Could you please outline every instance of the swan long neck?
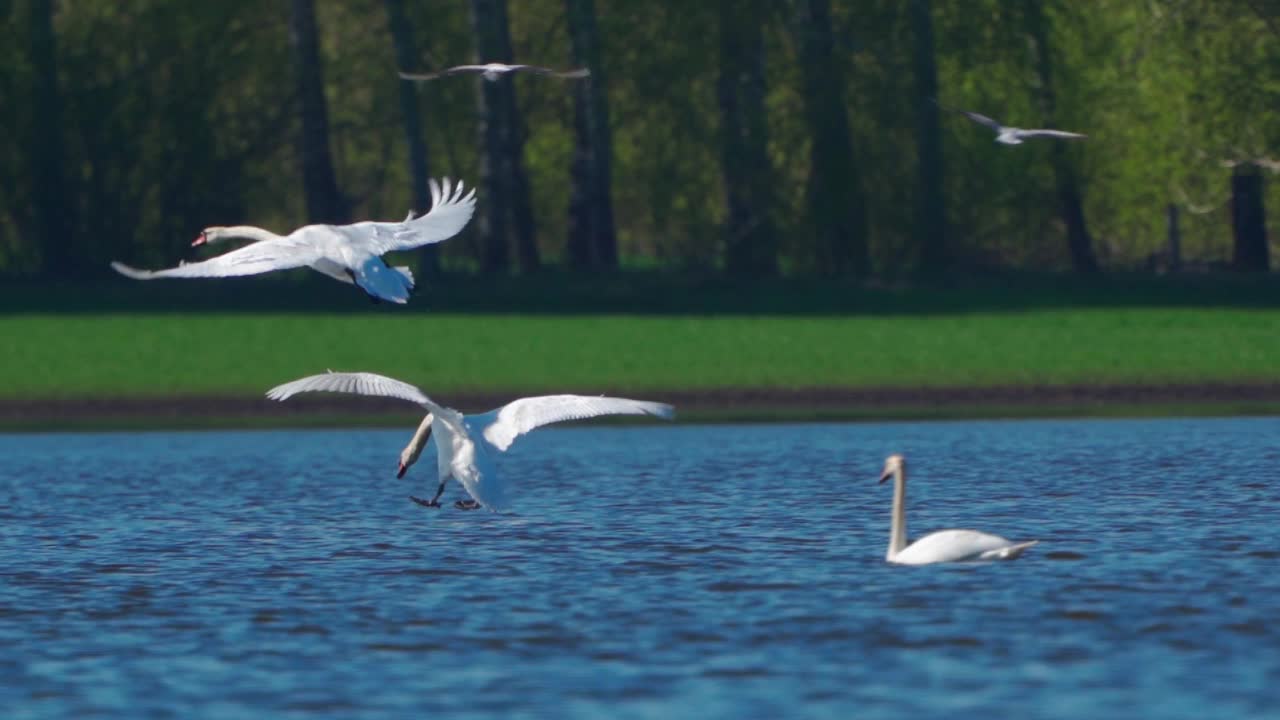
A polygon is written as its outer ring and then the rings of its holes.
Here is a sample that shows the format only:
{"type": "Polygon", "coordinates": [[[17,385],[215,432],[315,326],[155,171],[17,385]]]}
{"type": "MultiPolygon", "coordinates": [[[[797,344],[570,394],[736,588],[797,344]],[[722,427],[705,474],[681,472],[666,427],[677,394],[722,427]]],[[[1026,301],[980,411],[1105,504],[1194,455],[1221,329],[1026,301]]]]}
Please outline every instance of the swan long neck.
{"type": "Polygon", "coordinates": [[[891,559],[907,547],[907,536],[905,514],[905,492],[906,480],[904,467],[900,466],[894,469],[894,490],[892,508],[891,527],[889,547],[887,553],[887,559],[891,559]]]}
{"type": "Polygon", "coordinates": [[[405,466],[411,465],[416,462],[424,448],[430,436],[433,424],[434,418],[432,413],[428,413],[419,426],[405,450],[408,456],[408,460],[405,466]]]}
{"type": "Polygon", "coordinates": [[[256,242],[260,241],[278,239],[282,236],[259,227],[243,225],[223,227],[211,241],[216,242],[233,238],[239,238],[248,239],[256,242]]]}

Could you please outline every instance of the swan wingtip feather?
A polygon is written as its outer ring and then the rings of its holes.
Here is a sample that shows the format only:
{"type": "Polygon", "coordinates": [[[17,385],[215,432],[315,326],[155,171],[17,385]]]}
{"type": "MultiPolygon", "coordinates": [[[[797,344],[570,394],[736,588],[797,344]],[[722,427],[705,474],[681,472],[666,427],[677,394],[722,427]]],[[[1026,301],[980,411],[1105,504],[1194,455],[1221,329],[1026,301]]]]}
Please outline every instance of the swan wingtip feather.
{"type": "Polygon", "coordinates": [[[119,261],[112,261],[109,266],[122,275],[135,279],[147,279],[153,274],[149,271],[138,269],[119,261]]]}
{"type": "Polygon", "coordinates": [[[663,419],[670,420],[674,419],[676,415],[676,411],[673,405],[666,403],[658,403],[654,402],[649,404],[644,408],[647,414],[663,419]]]}

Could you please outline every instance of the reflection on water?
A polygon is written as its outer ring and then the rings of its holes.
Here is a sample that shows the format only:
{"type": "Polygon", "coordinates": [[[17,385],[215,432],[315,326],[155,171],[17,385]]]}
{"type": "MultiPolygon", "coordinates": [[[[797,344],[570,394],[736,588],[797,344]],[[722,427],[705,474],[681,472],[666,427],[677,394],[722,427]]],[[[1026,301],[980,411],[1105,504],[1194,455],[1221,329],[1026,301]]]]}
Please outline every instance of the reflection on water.
{"type": "Polygon", "coordinates": [[[5,717],[404,717],[441,713],[476,716],[735,717],[1266,717],[1280,704],[1280,640],[1274,619],[1280,606],[1280,420],[1226,420],[580,428],[541,431],[521,440],[500,462],[512,481],[513,516],[416,507],[405,496],[432,489],[425,459],[406,482],[394,480],[395,459],[408,431],[292,432],[0,436],[0,709],[5,717]],[[912,464],[908,519],[913,535],[947,527],[969,527],[1043,542],[1017,563],[900,568],[884,564],[891,489],[875,482],[885,454],[904,451],[912,464]]]}

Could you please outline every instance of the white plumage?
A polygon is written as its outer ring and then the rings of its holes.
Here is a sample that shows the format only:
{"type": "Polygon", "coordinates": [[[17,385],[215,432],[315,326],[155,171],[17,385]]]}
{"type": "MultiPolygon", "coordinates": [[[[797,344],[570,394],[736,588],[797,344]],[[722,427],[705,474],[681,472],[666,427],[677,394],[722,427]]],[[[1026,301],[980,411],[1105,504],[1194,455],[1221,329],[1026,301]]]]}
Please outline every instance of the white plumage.
{"type": "Polygon", "coordinates": [[[483,438],[500,451],[506,451],[518,437],[538,427],[558,422],[585,419],[608,415],[650,415],[666,419],[674,418],[673,406],[659,403],[601,396],[583,396],[565,394],[518,399],[502,407],[472,418],[472,422],[483,428],[483,438]]]}
{"type": "Polygon", "coordinates": [[[305,392],[334,392],[403,399],[430,408],[435,405],[429,398],[413,385],[391,378],[373,373],[359,372],[355,373],[337,372],[330,370],[325,373],[306,377],[277,386],[269,390],[266,395],[269,399],[283,401],[297,394],[305,392]]]}
{"type": "Polygon", "coordinates": [[[404,80],[423,81],[461,74],[481,74],[485,80],[495,81],[505,74],[517,72],[528,72],[534,74],[569,79],[583,78],[590,75],[589,69],[584,68],[567,71],[557,71],[546,67],[524,64],[509,64],[496,63],[458,65],[435,73],[412,73],[400,72],[399,76],[404,80]]]}
{"type": "Polygon", "coordinates": [[[488,457],[488,447],[505,452],[520,435],[547,424],[610,415],[648,415],[665,419],[674,419],[674,408],[668,404],[601,396],[557,395],[523,398],[486,413],[469,416],[436,403],[414,386],[395,379],[372,373],[329,373],[298,379],[267,391],[267,398],[281,401],[301,392],[338,392],[403,399],[426,408],[428,412],[411,440],[401,453],[398,476],[402,476],[417,460],[428,440],[434,436],[438,453],[439,490],[431,502],[414,499],[422,505],[436,505],[449,477],[456,479],[476,502],[493,511],[506,510],[505,486],[488,457]]]}
{"type": "Polygon", "coordinates": [[[251,275],[306,266],[341,281],[356,284],[373,298],[401,304],[406,303],[415,280],[407,267],[390,268],[379,257],[384,254],[440,242],[460,232],[474,213],[475,191],[464,192],[464,184],[459,181],[455,187],[446,178],[441,185],[431,180],[432,209],[415,219],[411,214],[402,222],[361,222],[348,225],[308,225],[284,237],[253,226],[213,227],[205,229],[192,245],[212,243],[231,238],[247,238],[258,242],[201,262],[183,263],[176,267],[154,271],[137,269],[119,262],[110,264],[115,270],[133,279],[226,277],[251,275]]]}
{"type": "Polygon", "coordinates": [[[892,512],[890,541],[885,559],[892,563],[915,565],[949,562],[986,561],[1014,559],[1039,541],[1012,542],[1002,537],[973,530],[959,529],[938,531],[927,535],[908,545],[905,516],[905,458],[895,453],[887,458],[880,479],[882,483],[891,477],[895,480],[892,512]]]}
{"type": "Polygon", "coordinates": [[[974,122],[996,131],[996,142],[1012,145],[1020,144],[1026,139],[1037,137],[1048,137],[1064,139],[1080,139],[1088,137],[1083,134],[1051,129],[1026,129],[1003,125],[999,122],[987,116],[978,113],[951,107],[938,103],[940,107],[962,114],[974,122]]]}

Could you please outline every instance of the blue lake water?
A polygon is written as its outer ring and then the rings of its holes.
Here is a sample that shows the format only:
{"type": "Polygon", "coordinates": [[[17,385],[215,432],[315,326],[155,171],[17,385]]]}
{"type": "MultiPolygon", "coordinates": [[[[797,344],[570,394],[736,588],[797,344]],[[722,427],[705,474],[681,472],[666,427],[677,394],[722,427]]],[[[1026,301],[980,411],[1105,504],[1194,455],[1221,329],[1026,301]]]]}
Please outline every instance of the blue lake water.
{"type": "Polygon", "coordinates": [[[500,457],[515,515],[420,508],[405,497],[434,490],[434,458],[427,455],[403,482],[393,479],[397,454],[413,430],[0,435],[0,717],[155,718],[334,717],[821,717],[1280,718],[1280,418],[1206,420],[585,427],[538,430],[500,457]],[[1042,542],[1016,563],[901,568],[884,563],[892,488],[875,484],[885,454],[906,453],[911,537],[946,527],[967,527],[1042,542]]]}

